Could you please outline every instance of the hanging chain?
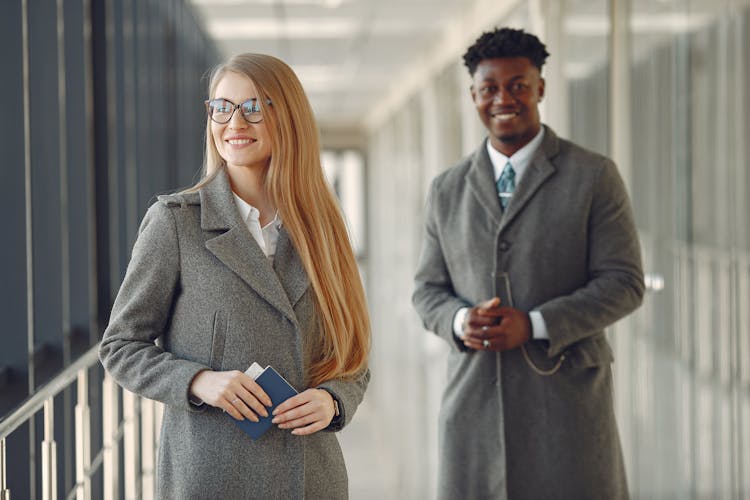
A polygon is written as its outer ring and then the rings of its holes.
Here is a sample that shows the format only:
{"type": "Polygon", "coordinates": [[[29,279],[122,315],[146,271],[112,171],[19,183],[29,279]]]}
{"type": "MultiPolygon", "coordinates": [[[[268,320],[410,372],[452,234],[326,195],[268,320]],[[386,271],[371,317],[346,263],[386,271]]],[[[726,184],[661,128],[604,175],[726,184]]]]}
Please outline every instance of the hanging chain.
{"type": "Polygon", "coordinates": [[[555,374],[561,367],[565,359],[565,354],[561,354],[555,366],[548,370],[541,369],[534,364],[529,355],[526,348],[524,343],[521,347],[523,356],[526,362],[532,370],[541,376],[550,376],[555,374]]]}

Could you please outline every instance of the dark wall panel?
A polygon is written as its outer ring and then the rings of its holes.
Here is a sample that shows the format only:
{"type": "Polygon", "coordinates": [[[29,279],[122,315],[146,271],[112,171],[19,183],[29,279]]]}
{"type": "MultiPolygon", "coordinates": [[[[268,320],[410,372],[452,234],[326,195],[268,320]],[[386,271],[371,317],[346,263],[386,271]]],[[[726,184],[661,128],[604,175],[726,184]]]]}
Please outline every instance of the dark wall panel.
{"type": "Polygon", "coordinates": [[[0,114],[0,156],[2,163],[0,170],[0,210],[4,215],[5,238],[0,248],[0,259],[3,264],[3,277],[0,281],[0,301],[3,319],[2,336],[3,347],[0,351],[0,406],[0,415],[4,414],[28,393],[27,370],[27,315],[26,246],[25,172],[24,139],[24,104],[21,1],[5,3],[0,21],[0,51],[4,66],[4,73],[0,81],[0,94],[4,96],[4,112],[0,114]]]}
{"type": "MultiPolygon", "coordinates": [[[[108,321],[111,305],[124,273],[139,223],[155,194],[191,185],[202,160],[204,84],[199,78],[218,60],[214,43],[205,36],[189,6],[181,0],[14,0],[4,3],[0,24],[0,50],[5,70],[0,86],[4,101],[4,113],[0,114],[0,158],[0,208],[4,215],[6,237],[0,251],[3,268],[0,293],[4,321],[0,354],[0,420],[19,406],[35,388],[56,375],[99,340],[108,321]],[[30,303],[33,322],[27,321],[30,303]]],[[[8,437],[8,485],[14,498],[35,498],[41,494],[39,449],[42,438],[41,411],[8,437]]],[[[55,398],[55,439],[58,451],[58,496],[65,499],[74,483],[74,407],[76,396],[75,384],[55,398]]],[[[91,414],[91,457],[95,457],[101,449],[101,367],[91,368],[88,400],[91,414]]],[[[92,473],[92,497],[101,498],[101,469],[92,473]]]]}
{"type": "Polygon", "coordinates": [[[55,0],[40,0],[29,3],[29,99],[32,221],[33,263],[34,345],[33,365],[34,387],[38,386],[56,373],[62,367],[62,265],[61,168],[65,168],[65,163],[60,161],[60,115],[58,79],[59,75],[57,44],[57,20],[55,0]]]}

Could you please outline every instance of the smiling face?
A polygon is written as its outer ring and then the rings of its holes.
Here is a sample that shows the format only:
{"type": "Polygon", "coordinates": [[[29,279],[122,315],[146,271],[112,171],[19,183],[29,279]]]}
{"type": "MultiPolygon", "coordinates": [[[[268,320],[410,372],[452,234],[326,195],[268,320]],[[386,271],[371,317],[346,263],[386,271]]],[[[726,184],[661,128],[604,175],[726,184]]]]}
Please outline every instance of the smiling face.
{"type": "Polygon", "coordinates": [[[485,59],[479,63],[473,77],[471,92],[474,103],[480,118],[489,132],[492,147],[509,157],[532,140],[539,131],[541,126],[538,108],[538,104],[544,94],[544,81],[538,70],[527,57],[510,57],[506,58],[485,59]]]}
{"type": "MultiPolygon", "coordinates": [[[[271,155],[271,144],[269,132],[265,120],[255,123],[250,123],[243,117],[241,109],[236,109],[229,122],[222,124],[211,121],[211,133],[218,153],[225,161],[230,170],[239,168],[264,169],[268,166],[271,155]]],[[[226,72],[220,79],[211,98],[222,98],[235,103],[242,103],[250,99],[256,98],[260,100],[260,96],[251,80],[245,76],[234,72],[226,72]]]]}

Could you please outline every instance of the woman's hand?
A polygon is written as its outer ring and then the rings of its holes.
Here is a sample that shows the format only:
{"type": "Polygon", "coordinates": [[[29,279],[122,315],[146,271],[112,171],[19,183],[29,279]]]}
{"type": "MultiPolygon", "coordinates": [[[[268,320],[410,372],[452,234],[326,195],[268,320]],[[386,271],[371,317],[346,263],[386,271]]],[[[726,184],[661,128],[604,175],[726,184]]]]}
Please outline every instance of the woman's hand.
{"type": "Polygon", "coordinates": [[[334,418],[335,410],[333,398],[327,390],[312,388],[294,396],[278,406],[273,412],[274,416],[272,422],[282,429],[293,429],[291,434],[300,435],[309,435],[326,428],[334,418]]]}
{"type": "Polygon", "coordinates": [[[190,387],[190,392],[204,402],[215,407],[222,409],[235,419],[240,420],[248,419],[255,422],[259,420],[257,415],[268,416],[266,407],[270,407],[272,403],[269,397],[257,383],[249,376],[239,370],[227,371],[216,371],[204,370],[194,377],[190,387]]]}

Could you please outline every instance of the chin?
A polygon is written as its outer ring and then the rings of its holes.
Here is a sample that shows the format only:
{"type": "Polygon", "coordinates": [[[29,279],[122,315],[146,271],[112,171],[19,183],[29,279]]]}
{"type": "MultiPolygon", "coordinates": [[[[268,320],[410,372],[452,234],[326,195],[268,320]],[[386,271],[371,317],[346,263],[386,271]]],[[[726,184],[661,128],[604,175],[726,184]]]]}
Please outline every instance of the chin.
{"type": "Polygon", "coordinates": [[[523,136],[520,134],[500,133],[496,133],[495,136],[496,139],[503,143],[510,144],[515,144],[521,141],[523,136]]]}

